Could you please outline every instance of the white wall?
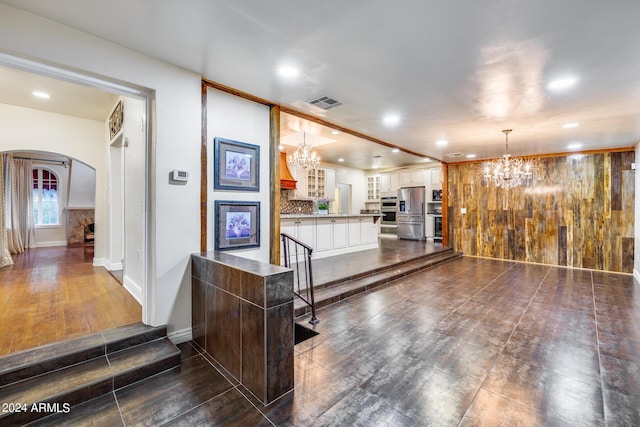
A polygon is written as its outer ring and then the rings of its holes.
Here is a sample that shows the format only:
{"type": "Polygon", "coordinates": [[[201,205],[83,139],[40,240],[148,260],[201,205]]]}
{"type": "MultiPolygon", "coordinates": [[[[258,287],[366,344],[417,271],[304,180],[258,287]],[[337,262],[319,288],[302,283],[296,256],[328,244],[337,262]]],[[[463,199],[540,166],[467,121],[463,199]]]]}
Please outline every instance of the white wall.
{"type": "MultiPolygon", "coordinates": [[[[24,151],[31,150],[58,153],[81,161],[95,169],[96,173],[96,190],[98,195],[104,195],[106,191],[106,163],[102,149],[104,142],[104,126],[102,122],[3,104],[0,104],[0,151],[24,151]]],[[[106,236],[104,230],[96,229],[96,234],[94,252],[96,258],[104,257],[106,249],[106,236]]],[[[106,197],[96,197],[96,222],[104,219],[106,204],[106,197]]],[[[61,240],[66,240],[66,233],[59,228],[55,235],[50,235],[38,233],[37,240],[53,242],[58,240],[62,236],[61,240]]],[[[66,190],[68,181],[67,170],[53,165],[45,165],[65,180],[61,187],[66,190]]],[[[66,217],[61,217],[62,224],[66,224],[66,217]]],[[[66,193],[60,200],[66,200],[66,193]]]]}
{"type": "Polygon", "coordinates": [[[207,93],[207,134],[208,178],[209,188],[207,244],[208,250],[213,250],[215,246],[215,222],[214,205],[216,200],[251,201],[260,201],[260,247],[228,251],[236,255],[268,263],[269,259],[270,239],[269,231],[271,202],[269,195],[269,132],[270,126],[269,107],[256,103],[210,88],[207,93]],[[260,146],[260,173],[259,192],[247,191],[230,191],[214,190],[214,137],[220,137],[260,146]]]}
{"type": "Polygon", "coordinates": [[[69,171],[69,189],[67,206],[72,207],[79,207],[94,208],[95,204],[96,173],[94,169],[78,161],[72,161],[69,171]]]}
{"type": "MultiPolygon", "coordinates": [[[[89,73],[131,85],[150,89],[155,96],[154,111],[149,114],[150,119],[154,119],[152,164],[148,173],[151,205],[146,207],[146,214],[152,217],[149,239],[149,267],[147,271],[148,299],[143,306],[143,320],[154,325],[167,323],[170,333],[180,333],[191,326],[190,281],[190,254],[199,251],[200,114],[200,75],[131,51],[85,33],[10,7],[0,4],[0,52],[89,73]],[[170,186],[167,179],[168,172],[175,168],[189,170],[191,178],[186,186],[170,186]]],[[[104,182],[97,178],[97,195],[105,194],[104,182]]],[[[104,150],[95,151],[105,162],[108,157],[104,150]]],[[[44,137],[41,144],[45,145],[49,142],[44,137]]],[[[94,162],[84,161],[93,167],[94,162]]]]}
{"type": "Polygon", "coordinates": [[[124,97],[123,102],[124,117],[123,124],[123,134],[126,141],[123,148],[124,152],[124,231],[125,235],[124,246],[124,262],[123,285],[141,301],[142,297],[142,287],[144,275],[144,265],[142,261],[145,249],[144,244],[144,212],[145,188],[145,132],[140,125],[145,114],[143,101],[124,97]]]}
{"type": "Polygon", "coordinates": [[[326,166],[336,170],[336,183],[351,184],[351,214],[360,213],[360,209],[365,209],[365,203],[367,196],[367,174],[362,170],[344,167],[337,165],[331,165],[327,164],[326,166]]]}

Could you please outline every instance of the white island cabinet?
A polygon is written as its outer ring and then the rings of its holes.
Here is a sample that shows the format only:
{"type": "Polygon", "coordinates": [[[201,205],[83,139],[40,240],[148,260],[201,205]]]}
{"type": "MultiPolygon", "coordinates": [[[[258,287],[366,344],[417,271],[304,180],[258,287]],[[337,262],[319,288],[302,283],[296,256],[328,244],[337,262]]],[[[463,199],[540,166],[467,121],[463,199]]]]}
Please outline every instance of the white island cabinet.
{"type": "Polygon", "coordinates": [[[358,214],[354,215],[334,214],[325,215],[303,214],[282,214],[281,219],[281,232],[286,233],[307,244],[313,248],[312,258],[321,258],[369,249],[378,248],[378,236],[379,228],[376,224],[380,219],[380,214],[358,214]]]}
{"type": "Polygon", "coordinates": [[[316,236],[317,252],[335,250],[341,249],[347,247],[347,218],[343,217],[336,217],[333,216],[325,218],[317,218],[316,221],[317,227],[316,236]]]}

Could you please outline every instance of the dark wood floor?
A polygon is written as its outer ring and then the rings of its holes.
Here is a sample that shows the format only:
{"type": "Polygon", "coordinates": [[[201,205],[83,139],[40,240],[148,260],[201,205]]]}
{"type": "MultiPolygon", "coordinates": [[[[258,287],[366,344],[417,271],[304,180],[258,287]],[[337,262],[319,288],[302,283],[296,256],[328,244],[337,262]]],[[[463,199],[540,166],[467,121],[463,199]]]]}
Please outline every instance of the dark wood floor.
{"type": "Polygon", "coordinates": [[[46,344],[141,321],[141,306],[104,268],[93,266],[93,246],[72,248],[62,247],[38,248],[13,256],[14,265],[0,268],[0,356],[46,344]]]}
{"type": "Polygon", "coordinates": [[[295,346],[295,391],[265,408],[234,381],[227,380],[215,366],[190,343],[182,344],[183,366],[132,385],[46,421],[46,425],[60,425],[64,420],[73,425],[170,425],[267,426],[271,425],[320,426],[640,426],[640,297],[632,276],[465,257],[404,278],[383,288],[348,299],[318,311],[321,322],[316,328],[321,334],[295,346]]]}

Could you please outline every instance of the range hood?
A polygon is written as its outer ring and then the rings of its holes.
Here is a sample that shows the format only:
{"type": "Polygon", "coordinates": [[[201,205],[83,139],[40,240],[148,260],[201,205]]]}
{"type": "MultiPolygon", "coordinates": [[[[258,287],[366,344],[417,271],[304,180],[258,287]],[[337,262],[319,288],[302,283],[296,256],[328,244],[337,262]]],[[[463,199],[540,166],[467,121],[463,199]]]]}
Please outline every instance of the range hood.
{"type": "Polygon", "coordinates": [[[292,190],[296,190],[296,181],[291,174],[289,170],[286,155],[286,153],[282,152],[280,154],[280,189],[292,190]]]}

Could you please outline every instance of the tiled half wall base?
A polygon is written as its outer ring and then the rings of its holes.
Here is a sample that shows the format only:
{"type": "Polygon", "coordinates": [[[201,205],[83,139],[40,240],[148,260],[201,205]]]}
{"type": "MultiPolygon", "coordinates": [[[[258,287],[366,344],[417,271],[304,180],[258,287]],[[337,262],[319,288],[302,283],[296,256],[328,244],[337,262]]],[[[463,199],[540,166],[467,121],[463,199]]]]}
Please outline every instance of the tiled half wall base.
{"type": "Polygon", "coordinates": [[[212,357],[255,396],[266,405],[294,388],[293,271],[285,268],[239,257],[221,252],[209,252],[192,255],[192,313],[193,339],[212,357]]]}

